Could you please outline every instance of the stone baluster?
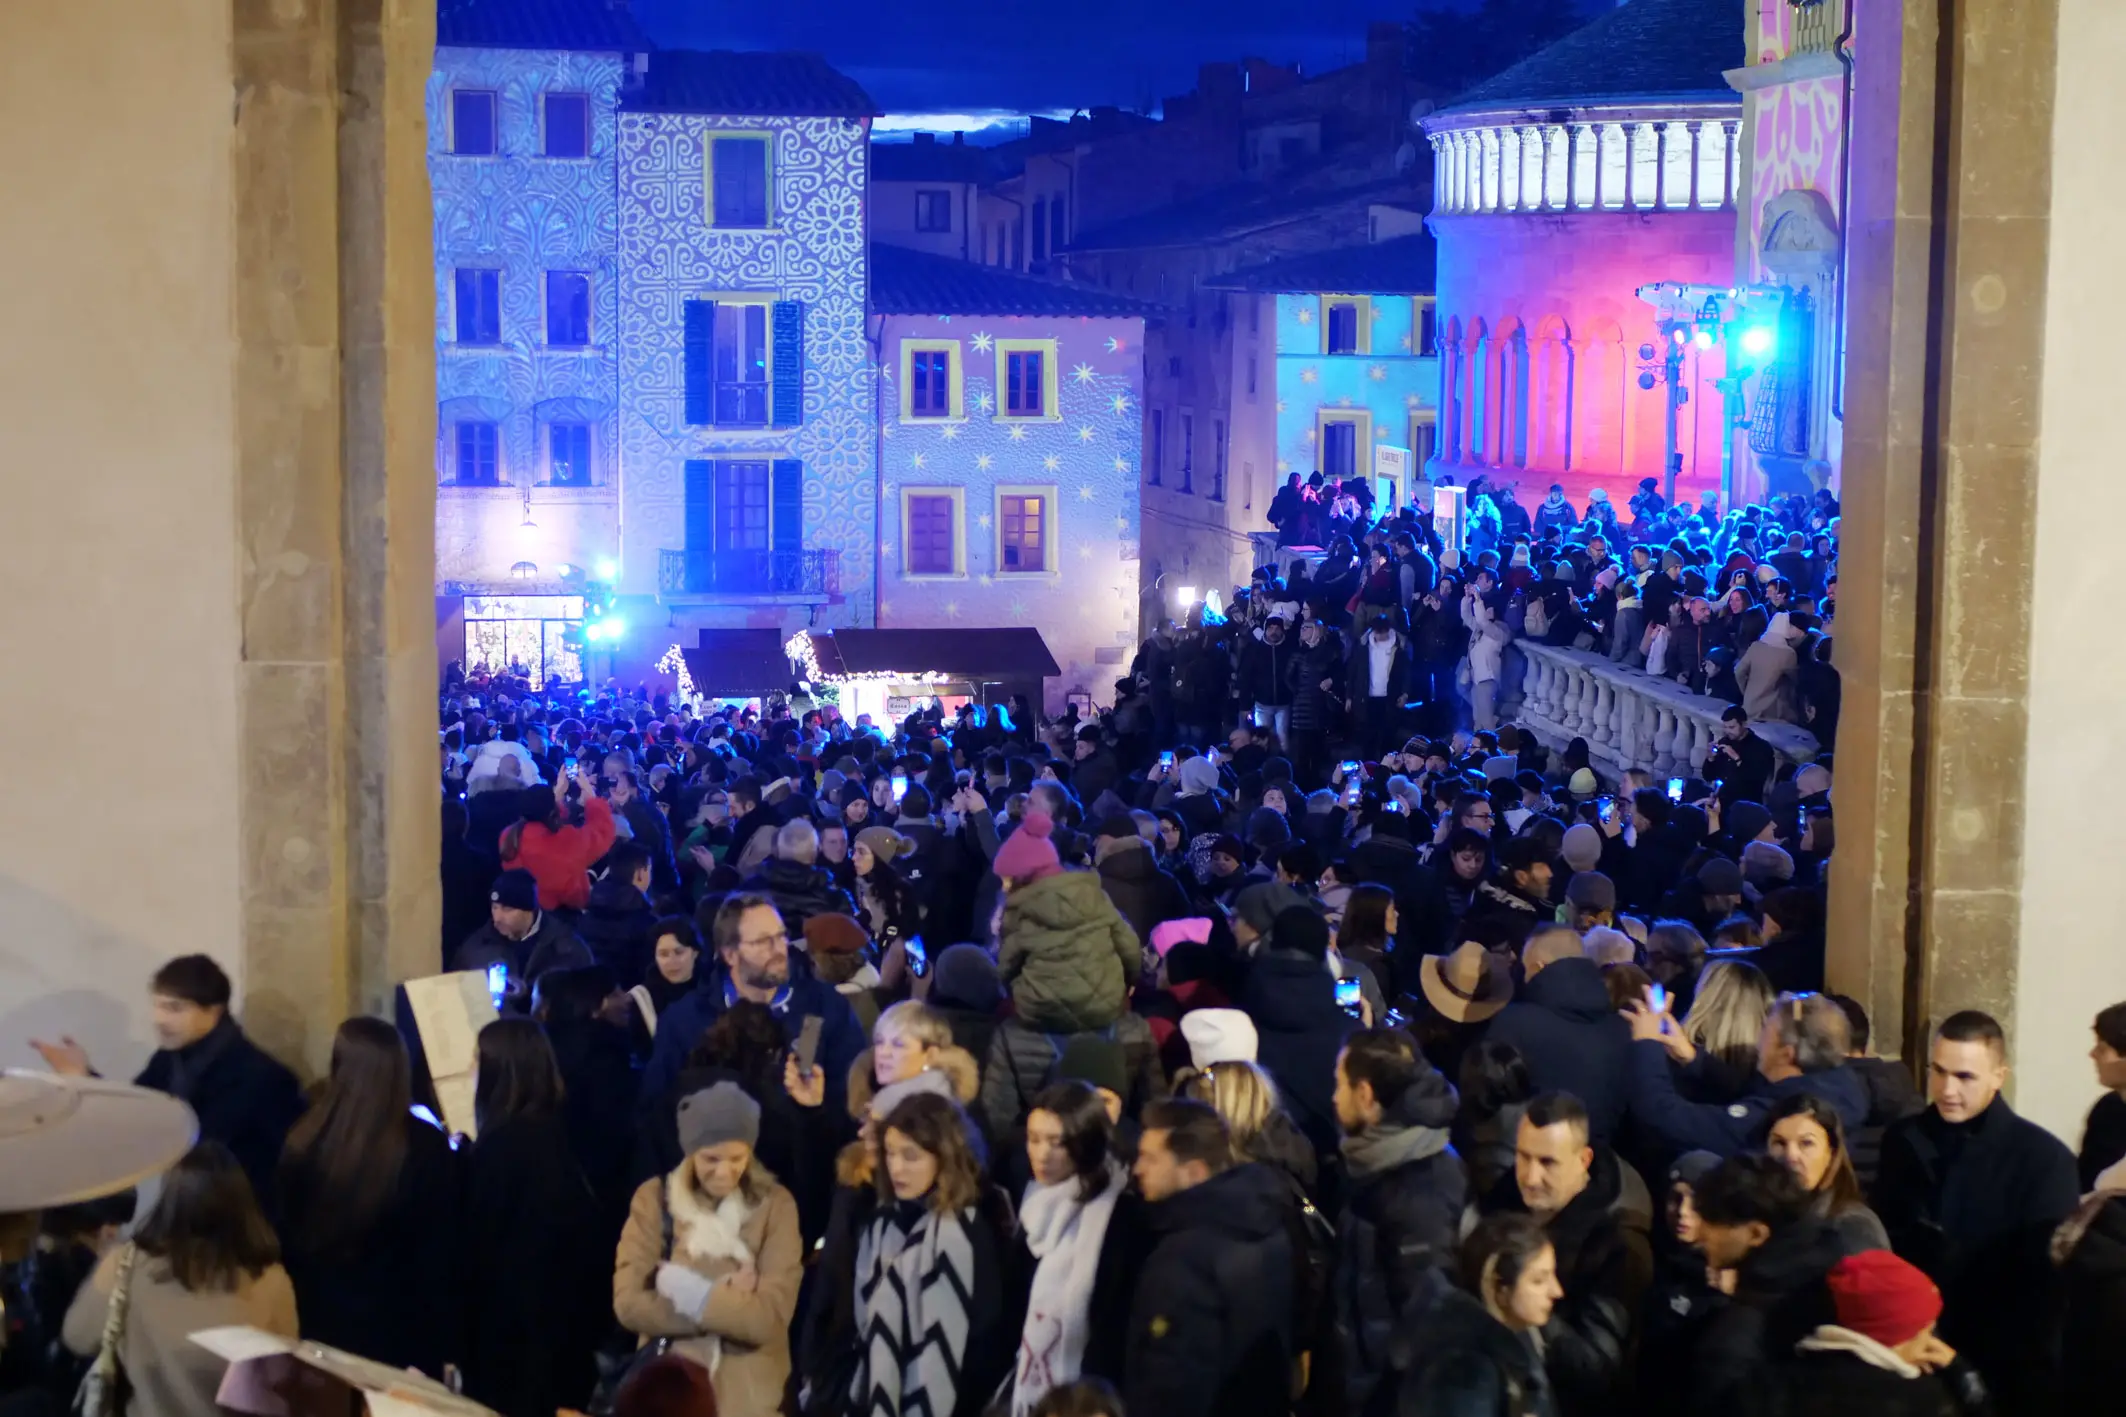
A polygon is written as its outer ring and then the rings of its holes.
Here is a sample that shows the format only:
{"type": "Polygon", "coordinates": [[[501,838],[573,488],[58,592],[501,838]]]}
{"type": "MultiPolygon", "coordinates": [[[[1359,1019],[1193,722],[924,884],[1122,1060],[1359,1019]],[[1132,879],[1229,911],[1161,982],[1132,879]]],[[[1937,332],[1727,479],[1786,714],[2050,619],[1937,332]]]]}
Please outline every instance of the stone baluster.
{"type": "Polygon", "coordinates": [[[1589,674],[1594,693],[1592,721],[1586,734],[1591,748],[1606,748],[1612,745],[1614,738],[1612,724],[1615,702],[1614,689],[1606,679],[1589,674]]]}
{"type": "Polygon", "coordinates": [[[1674,709],[1666,701],[1656,704],[1656,723],[1652,747],[1656,776],[1667,777],[1679,775],[1675,772],[1676,759],[1677,717],[1674,709]]]}

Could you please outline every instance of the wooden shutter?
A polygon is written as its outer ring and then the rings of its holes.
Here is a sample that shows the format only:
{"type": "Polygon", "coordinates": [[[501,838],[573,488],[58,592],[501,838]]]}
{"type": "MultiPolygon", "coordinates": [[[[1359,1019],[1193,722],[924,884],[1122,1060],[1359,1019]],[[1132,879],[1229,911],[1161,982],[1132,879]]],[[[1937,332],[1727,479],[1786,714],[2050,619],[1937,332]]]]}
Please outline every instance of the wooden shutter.
{"type": "Polygon", "coordinates": [[[687,460],[684,466],[684,542],[686,550],[696,556],[711,552],[715,545],[714,520],[714,464],[707,460],[687,460]]]}
{"type": "Polygon", "coordinates": [[[777,459],[772,466],[771,489],[771,548],[775,551],[801,551],[804,546],[803,509],[803,462],[795,459],[777,459]]]}
{"type": "Polygon", "coordinates": [[[714,301],[690,300],[684,302],[684,422],[690,426],[707,426],[713,422],[712,363],[716,306],[714,301]]]}
{"type": "Polygon", "coordinates": [[[800,426],[804,420],[804,384],[805,364],[804,325],[805,305],[797,301],[776,301],[772,308],[772,327],[771,412],[772,426],[780,428],[800,426]]]}

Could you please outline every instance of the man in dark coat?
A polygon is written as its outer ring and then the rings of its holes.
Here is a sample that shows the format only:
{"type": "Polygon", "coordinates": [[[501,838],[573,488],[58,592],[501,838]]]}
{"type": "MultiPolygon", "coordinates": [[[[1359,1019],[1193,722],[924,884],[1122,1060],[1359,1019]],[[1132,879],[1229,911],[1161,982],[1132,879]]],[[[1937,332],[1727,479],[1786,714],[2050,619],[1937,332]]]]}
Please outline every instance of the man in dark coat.
{"type": "Polygon", "coordinates": [[[1855,1000],[1845,995],[1827,995],[1846,1013],[1849,1033],[1849,1055],[1847,1065],[1866,1092],[1868,1110],[1861,1127],[1848,1129],[1847,1148],[1865,1194],[1873,1194],[1878,1176],[1882,1141],[1888,1127],[1923,1110],[1925,1103],[1914,1084],[1911,1071],[1901,1060],[1870,1057],[1871,1025],[1865,1009],[1855,1000]]]}
{"type": "Polygon", "coordinates": [[[625,989],[644,978],[654,954],[653,926],[658,918],[647,897],[654,876],[650,854],[634,842],[620,844],[608,853],[605,874],[593,883],[588,904],[577,924],[577,934],[598,962],[611,971],[615,982],[625,989]]]}
{"type": "Polygon", "coordinates": [[[1887,1131],[1873,1204],[1898,1253],[1927,1272],[1942,1290],[1946,1306],[1939,1330],[1944,1341],[1972,1360],[1999,1401],[2002,1417],[2058,1411],[2054,1386],[2059,1341],[2060,1291],[2049,1253],[2051,1236],[2080,1200],[2073,1154],[2046,1130],[2016,1114],[1999,1094],[2006,1077],[2005,1044],[1999,1024],[1986,1014],[1968,1010],[1946,1018],[1933,1038],[1929,1072],[1932,1106],[1887,1131]]]}
{"type": "Polygon", "coordinates": [[[817,831],[810,822],[800,819],[786,823],[776,831],[774,856],[763,865],[759,874],[744,882],[742,889],[770,896],[791,933],[801,933],[805,921],[815,916],[830,914],[856,915],[856,909],[849,896],[817,862],[819,841],[817,831]]]}
{"type": "Polygon", "coordinates": [[[1723,810],[1741,801],[1761,802],[1766,796],[1777,760],[1771,746],[1751,729],[1749,714],[1737,702],[1722,712],[1721,735],[1709,751],[1703,767],[1704,777],[1718,785],[1718,797],[1723,810]]]}
{"type": "Polygon", "coordinates": [[[1486,939],[1497,939],[1519,949],[1539,926],[1554,919],[1554,909],[1550,904],[1551,866],[1534,837],[1512,837],[1498,851],[1499,868],[1494,875],[1477,886],[1465,919],[1465,927],[1486,939]]]}
{"type": "Polygon", "coordinates": [[[1671,1058],[1681,1063],[1684,1078],[1699,1078],[1715,1061],[1684,1038],[1671,1016],[1635,1003],[1628,1013],[1633,1053],[1630,1101],[1633,1119],[1657,1146],[1672,1154],[1703,1150],[1726,1158],[1761,1145],[1772,1109],[1791,1095],[1805,1093],[1821,1097],[1838,1112],[1849,1134],[1864,1123],[1868,1106],[1866,1089],[1848,1065],[1849,1031],[1844,1011],[1826,996],[1781,995],[1760,1035],[1758,1068],[1742,1097],[1729,1104],[1691,1102],[1678,1094],[1671,1058]]]}
{"type": "Polygon", "coordinates": [[[1336,1059],[1347,1036],[1358,1027],[1358,1020],[1336,1005],[1335,982],[1325,967],[1330,932],[1324,919],[1311,905],[1291,905],[1278,913],[1255,958],[1248,963],[1238,1003],[1254,1022],[1258,1033],[1257,1062],[1271,1075],[1289,1112],[1321,1154],[1330,1154],[1337,1148],[1339,1133],[1333,1099],[1336,1059]]]}
{"type": "Polygon", "coordinates": [[[1334,1108],[1344,1135],[1342,1150],[1349,1181],[1337,1227],[1338,1260],[1333,1284],[1336,1351],[1315,1382],[1336,1378],[1328,1392],[1342,1395],[1342,1412],[1394,1412],[1394,1393],[1379,1391],[1393,1368],[1391,1346],[1407,1321],[1431,1307],[1452,1268],[1467,1178],[1447,1136],[1458,1104],[1455,1088],[1420,1056],[1412,1037],[1398,1029],[1374,1028],[1351,1035],[1335,1064],[1334,1108]]]}
{"type": "MultiPolygon", "coordinates": [[[[188,1103],[197,1117],[199,1140],[223,1143],[242,1165],[258,1196],[269,1197],[286,1134],[304,1108],[294,1073],[251,1042],[229,1012],[233,991],[229,978],[217,963],[205,955],[187,955],[170,960],[154,974],[150,987],[158,1048],[134,1080],[136,1085],[167,1093],[188,1103]]],[[[94,1076],[86,1051],[69,1037],[56,1044],[32,1041],[50,1069],[63,1076],[94,1076]]]]}
{"type": "Polygon", "coordinates": [[[1242,719],[1252,715],[1259,726],[1276,729],[1280,740],[1288,732],[1292,689],[1288,672],[1297,648],[1286,639],[1287,627],[1281,615],[1271,615],[1265,622],[1259,639],[1250,637],[1243,640],[1234,677],[1234,693],[1242,719]]]}
{"type": "Polygon", "coordinates": [[[1343,677],[1344,667],[1341,639],[1318,621],[1309,619],[1300,628],[1300,649],[1288,670],[1291,687],[1290,741],[1286,744],[1297,782],[1312,784],[1325,776],[1329,738],[1335,726],[1344,694],[1343,677]]]}
{"type": "Polygon", "coordinates": [[[1183,885],[1158,864],[1157,857],[1130,817],[1117,815],[1103,823],[1094,844],[1095,862],[1103,890],[1138,936],[1140,943],[1148,946],[1152,929],[1164,921],[1185,918],[1195,913],[1183,885]]]}
{"type": "Polygon", "coordinates": [[[1612,1150],[1591,1142],[1585,1108],[1570,1092],[1538,1094],[1526,1107],[1515,1139],[1515,1173],[1502,1177],[1485,1210],[1527,1212],[1540,1220],[1556,1252],[1558,1280],[1565,1293],[1543,1330],[1545,1361],[1563,1417],[1631,1412],[1630,1373],[1641,1300],[1653,1277],[1650,1201],[1643,1194],[1626,1198],[1623,1167],[1612,1150]]]}
{"type": "Polygon", "coordinates": [[[506,965],[508,996],[520,1010],[528,1003],[531,982],[550,969],[585,967],[595,962],[590,950],[557,914],[539,910],[536,879],[525,869],[514,868],[498,875],[490,891],[490,920],[461,944],[448,965],[453,972],[481,972],[498,963],[506,965]]]}
{"type": "Polygon", "coordinates": [[[1525,984],[1519,994],[1492,1022],[1488,1040],[1517,1047],[1527,1063],[1531,1082],[1537,1089],[1571,1091],[1586,1105],[1593,1142],[1605,1145],[1613,1138],[1628,1106],[1631,1030],[1612,1008],[1600,968],[1584,956],[1577,933],[1567,926],[1551,924],[1532,932],[1522,953],[1525,984]]]}
{"type": "Polygon", "coordinates": [[[1284,1183],[1259,1164],[1234,1165],[1226,1125],[1214,1110],[1199,1102],[1168,1099],[1146,1108],[1134,1171],[1153,1241],[1136,1286],[1124,1363],[1128,1410],[1174,1417],[1281,1417],[1288,1415],[1295,1308],[1295,1258],[1290,1234],[1292,1199],[1284,1183]]]}

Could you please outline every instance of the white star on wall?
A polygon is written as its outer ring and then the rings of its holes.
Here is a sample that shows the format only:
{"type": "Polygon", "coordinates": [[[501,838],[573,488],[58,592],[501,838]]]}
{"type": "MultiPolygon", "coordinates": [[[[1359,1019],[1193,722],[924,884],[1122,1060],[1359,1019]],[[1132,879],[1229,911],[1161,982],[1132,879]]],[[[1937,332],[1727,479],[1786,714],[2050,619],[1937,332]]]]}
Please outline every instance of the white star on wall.
{"type": "Polygon", "coordinates": [[[894,548],[892,542],[882,542],[879,546],[879,551],[883,557],[892,557],[894,548]]]}
{"type": "Polygon", "coordinates": [[[1389,430],[1384,426],[1376,426],[1374,433],[1374,437],[1377,442],[1386,441],[1389,435],[1389,430]]]}
{"type": "Polygon", "coordinates": [[[1338,398],[1338,406],[1342,408],[1349,408],[1352,404],[1352,399],[1348,396],[1343,396],[1338,398]]]}
{"type": "Polygon", "coordinates": [[[1119,338],[1111,337],[1106,340],[1106,347],[1109,353],[1120,352],[1125,346],[1125,342],[1119,338]]]}
{"type": "Polygon", "coordinates": [[[1094,489],[1088,485],[1081,485],[1078,489],[1078,494],[1081,500],[1085,500],[1089,501],[1094,499],[1095,495],[1094,489]]]}
{"type": "Polygon", "coordinates": [[[1289,473],[1290,469],[1289,461],[1282,459],[1278,459],[1276,465],[1277,472],[1281,475],[1289,473]]]}
{"type": "Polygon", "coordinates": [[[975,466],[978,471],[986,472],[991,470],[994,465],[993,455],[986,453],[976,455],[975,466]]]}
{"type": "Polygon", "coordinates": [[[880,368],[880,377],[882,382],[889,383],[893,381],[896,371],[889,365],[882,365],[880,368]]]}
{"type": "Polygon", "coordinates": [[[1310,445],[1316,442],[1318,435],[1318,429],[1308,429],[1306,435],[1306,440],[1310,445]]]}
{"type": "MultiPolygon", "coordinates": [[[[993,586],[994,582],[993,576],[989,573],[981,573],[978,577],[979,584],[985,588],[993,586]]],[[[983,520],[984,525],[988,524],[986,516],[983,520]]]]}
{"type": "Polygon", "coordinates": [[[1276,412],[1280,414],[1284,413],[1289,409],[1286,400],[1278,399],[1275,405],[1276,412]]]}
{"type": "Polygon", "coordinates": [[[1400,336],[1400,345],[1403,350],[1408,351],[1413,349],[1413,339],[1410,334],[1406,333],[1400,336]]]}
{"type": "Polygon", "coordinates": [[[947,442],[956,441],[960,434],[959,426],[951,424],[946,424],[940,430],[941,436],[947,442]]]}
{"type": "Polygon", "coordinates": [[[895,430],[894,425],[890,424],[882,424],[880,431],[882,437],[890,437],[894,436],[895,430]]]}
{"type": "Polygon", "coordinates": [[[888,616],[891,612],[891,604],[888,600],[881,599],[878,603],[878,612],[881,617],[888,616]]]}
{"type": "Polygon", "coordinates": [[[1010,427],[1008,436],[1012,442],[1024,442],[1028,436],[1028,429],[1022,424],[1014,424],[1010,427]]]}
{"type": "Polygon", "coordinates": [[[1081,442],[1091,442],[1095,436],[1093,428],[1089,425],[1081,425],[1078,430],[1078,437],[1081,442]]]}
{"type": "Polygon", "coordinates": [[[1127,516],[1118,515],[1115,520],[1118,531],[1122,531],[1127,530],[1129,524],[1127,516]]]}
{"type": "Polygon", "coordinates": [[[992,395],[986,391],[978,391],[973,398],[978,410],[985,413],[991,410],[993,403],[992,395]]]}
{"type": "Polygon", "coordinates": [[[1043,459],[1043,468],[1049,472],[1056,472],[1060,470],[1061,461],[1059,456],[1055,454],[1048,454],[1043,459]]]}
{"type": "Polygon", "coordinates": [[[987,530],[991,528],[992,524],[992,519],[991,514],[986,512],[979,514],[977,520],[979,529],[987,530]]]}
{"type": "Polygon", "coordinates": [[[911,465],[915,468],[919,470],[923,469],[927,467],[927,457],[920,451],[913,454],[911,458],[911,465]]]}
{"type": "Polygon", "coordinates": [[[1370,379],[1377,382],[1386,380],[1387,372],[1385,365],[1376,364],[1369,367],[1368,375],[1370,379]]]}
{"type": "Polygon", "coordinates": [[[993,344],[993,337],[986,332],[978,332],[972,337],[971,344],[976,353],[987,353],[991,351],[993,344]]]}
{"type": "Polygon", "coordinates": [[[1111,400],[1111,410],[1119,415],[1127,412],[1129,408],[1129,399],[1127,394],[1117,393],[1111,400]]]}
{"type": "Polygon", "coordinates": [[[958,619],[960,611],[956,601],[948,601],[942,608],[945,616],[949,619],[958,619]]]}
{"type": "Polygon", "coordinates": [[[1380,306],[1375,305],[1370,307],[1369,318],[1373,321],[1377,321],[1383,318],[1384,312],[1380,306]]]}
{"type": "Polygon", "coordinates": [[[1126,458],[1118,454],[1113,460],[1113,466],[1115,471],[1119,473],[1126,473],[1128,470],[1128,464],[1126,458]]]}
{"type": "Polygon", "coordinates": [[[1318,381],[1318,373],[1313,367],[1306,367],[1301,370],[1300,377],[1303,383],[1311,385],[1318,381]]]}
{"type": "Polygon", "coordinates": [[[1073,369],[1073,377],[1077,383],[1083,385],[1092,383],[1096,377],[1096,372],[1089,363],[1081,362],[1073,369]]]}
{"type": "Polygon", "coordinates": [[[1295,302],[1294,317],[1298,323],[1304,325],[1311,324],[1313,317],[1313,311],[1310,304],[1301,302],[1295,302]]]}
{"type": "Polygon", "coordinates": [[[1092,549],[1089,543],[1080,543],[1077,547],[1077,553],[1080,559],[1091,559],[1092,555],[1092,549]]]}
{"type": "Polygon", "coordinates": [[[1024,620],[1028,613],[1026,605],[1022,600],[1015,599],[1010,603],[1009,610],[1012,617],[1017,620],[1024,620]]]}
{"type": "Polygon", "coordinates": [[[1419,396],[1415,394],[1406,395],[1406,407],[1414,409],[1420,406],[1421,401],[1419,396]]]}

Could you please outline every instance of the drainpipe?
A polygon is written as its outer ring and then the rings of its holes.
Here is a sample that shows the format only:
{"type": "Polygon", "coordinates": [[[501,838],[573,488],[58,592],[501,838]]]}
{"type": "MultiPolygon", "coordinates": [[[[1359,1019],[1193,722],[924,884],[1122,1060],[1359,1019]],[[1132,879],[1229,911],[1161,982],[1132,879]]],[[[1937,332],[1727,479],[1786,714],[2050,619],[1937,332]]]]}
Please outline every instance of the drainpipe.
{"type": "Polygon", "coordinates": [[[871,345],[874,391],[874,533],[871,543],[874,585],[873,628],[878,626],[878,608],[882,595],[882,558],[878,550],[878,531],[882,524],[884,512],[884,419],[882,360],[885,315],[867,316],[867,342],[871,345]]]}

